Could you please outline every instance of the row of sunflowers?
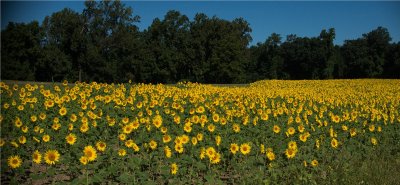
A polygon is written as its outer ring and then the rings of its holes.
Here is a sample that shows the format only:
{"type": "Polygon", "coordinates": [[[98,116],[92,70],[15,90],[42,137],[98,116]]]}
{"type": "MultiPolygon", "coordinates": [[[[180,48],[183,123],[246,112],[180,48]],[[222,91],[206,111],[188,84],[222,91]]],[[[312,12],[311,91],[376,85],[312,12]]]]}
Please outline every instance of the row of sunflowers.
{"type": "Polygon", "coordinates": [[[205,183],[203,182],[238,183],[243,182],[242,173],[259,174],[261,179],[270,179],[280,169],[291,168],[309,173],[323,170],[335,159],[335,155],[343,150],[349,151],[351,155],[366,155],[381,145],[386,146],[388,141],[394,140],[393,133],[399,130],[400,116],[400,80],[360,80],[292,81],[266,80],[256,82],[246,86],[217,86],[192,83],[180,83],[173,85],[131,84],[79,83],[71,84],[67,82],[56,84],[28,83],[24,84],[0,82],[1,104],[1,136],[0,140],[1,154],[1,173],[3,181],[12,183],[31,182],[58,182],[64,181],[89,184],[110,181],[123,183],[164,182],[205,183]]]}

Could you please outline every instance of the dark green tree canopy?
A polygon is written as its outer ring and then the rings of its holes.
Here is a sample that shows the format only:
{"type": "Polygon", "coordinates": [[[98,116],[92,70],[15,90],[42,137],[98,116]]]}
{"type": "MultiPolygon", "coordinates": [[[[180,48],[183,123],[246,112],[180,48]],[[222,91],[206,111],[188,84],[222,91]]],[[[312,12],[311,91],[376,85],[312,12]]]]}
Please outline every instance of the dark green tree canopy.
{"type": "Polygon", "coordinates": [[[353,40],[346,40],[342,46],[334,45],[336,33],[334,28],[324,29],[315,37],[300,37],[294,34],[285,36],[275,33],[266,36],[266,40],[253,46],[248,45],[252,41],[250,24],[241,17],[231,20],[225,20],[215,16],[210,17],[202,13],[196,14],[192,19],[176,10],[168,11],[163,18],[155,18],[147,29],[140,31],[136,24],[141,20],[131,7],[127,7],[120,1],[102,1],[86,0],[83,12],[76,12],[67,8],[49,15],[40,24],[37,20],[27,24],[21,23],[11,23],[1,32],[1,79],[41,81],[61,81],[65,79],[71,81],[125,82],[129,81],[151,83],[175,83],[181,81],[191,81],[205,83],[245,83],[263,79],[321,79],[344,78],[400,78],[400,43],[392,43],[388,29],[379,27],[353,40]]]}

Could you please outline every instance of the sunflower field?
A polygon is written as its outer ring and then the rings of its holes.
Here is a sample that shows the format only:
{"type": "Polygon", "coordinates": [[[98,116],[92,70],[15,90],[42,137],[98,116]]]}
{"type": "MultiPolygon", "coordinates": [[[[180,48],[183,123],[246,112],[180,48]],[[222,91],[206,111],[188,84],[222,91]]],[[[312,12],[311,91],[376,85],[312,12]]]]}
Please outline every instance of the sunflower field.
{"type": "Polygon", "coordinates": [[[395,175],[382,172],[379,168],[394,171],[400,166],[400,80],[361,79],[357,80],[315,80],[293,81],[265,80],[242,86],[220,86],[191,83],[179,83],[175,85],[83,83],[70,84],[66,82],[54,84],[0,82],[1,104],[0,124],[1,128],[1,182],[7,184],[46,184],[53,183],[76,184],[107,184],[111,183],[128,184],[321,184],[351,184],[356,180],[372,184],[376,181],[397,182],[395,175]]]}

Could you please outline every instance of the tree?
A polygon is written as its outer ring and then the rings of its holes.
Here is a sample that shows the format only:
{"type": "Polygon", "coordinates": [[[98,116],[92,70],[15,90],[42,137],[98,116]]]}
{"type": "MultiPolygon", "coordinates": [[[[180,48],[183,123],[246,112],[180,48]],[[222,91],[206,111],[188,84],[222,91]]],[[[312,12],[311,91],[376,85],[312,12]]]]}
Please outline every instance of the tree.
{"type": "Polygon", "coordinates": [[[66,8],[62,10],[54,13],[50,16],[46,16],[42,24],[43,37],[42,44],[44,51],[44,56],[40,63],[41,71],[39,75],[42,80],[53,81],[54,79],[54,74],[58,74],[57,81],[65,79],[72,81],[81,80],[83,61],[81,58],[85,50],[86,45],[86,41],[83,34],[84,24],[80,14],[72,10],[66,8]],[[62,64],[71,69],[61,72],[59,68],[53,66],[58,66],[62,67],[62,64]],[[44,71],[48,71],[49,76],[47,78],[42,74],[44,71]]]}
{"type": "Polygon", "coordinates": [[[36,20],[28,24],[20,23],[15,23],[11,22],[7,25],[6,29],[2,31],[1,38],[1,79],[24,80],[36,80],[35,76],[36,70],[36,64],[41,54],[41,50],[40,43],[41,39],[39,23],[36,20]]]}
{"type": "Polygon", "coordinates": [[[385,62],[385,55],[390,45],[389,43],[391,39],[389,33],[386,28],[378,27],[378,28],[366,34],[363,34],[363,37],[356,40],[346,40],[342,48],[343,57],[348,68],[348,77],[353,78],[359,78],[368,77],[368,78],[381,76],[383,73],[383,69],[385,62]]]}
{"type": "Polygon", "coordinates": [[[192,72],[191,57],[192,59],[190,48],[190,23],[188,17],[177,11],[168,11],[163,20],[155,19],[152,24],[146,32],[147,36],[147,44],[152,47],[150,49],[154,57],[153,61],[155,72],[153,81],[172,83],[176,82],[181,79],[186,79],[190,78],[192,72]]]}
{"type": "Polygon", "coordinates": [[[136,66],[140,63],[139,51],[140,45],[140,40],[137,26],[134,24],[140,20],[140,16],[133,16],[133,11],[131,7],[126,7],[119,1],[103,1],[97,2],[92,0],[85,2],[85,8],[83,11],[83,16],[85,24],[84,34],[86,39],[88,39],[87,44],[86,51],[83,57],[85,62],[87,74],[90,78],[87,80],[92,80],[106,82],[116,82],[122,80],[126,81],[131,78],[138,76],[135,71],[136,66]]]}

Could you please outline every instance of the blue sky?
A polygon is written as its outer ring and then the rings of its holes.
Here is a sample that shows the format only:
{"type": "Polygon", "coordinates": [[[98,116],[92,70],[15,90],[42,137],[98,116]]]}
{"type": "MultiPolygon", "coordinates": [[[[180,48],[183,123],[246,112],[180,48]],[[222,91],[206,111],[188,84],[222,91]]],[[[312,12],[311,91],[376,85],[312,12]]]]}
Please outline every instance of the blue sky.
{"type": "MultiPolygon", "coordinates": [[[[302,37],[306,36],[309,37],[318,36],[322,29],[328,29],[333,26],[336,30],[336,37],[335,44],[341,45],[345,39],[355,39],[361,37],[363,33],[366,33],[380,26],[386,27],[389,31],[394,42],[400,42],[400,2],[391,1],[389,2],[347,2],[343,1],[319,2],[312,1],[306,2],[300,2],[296,1],[290,2],[251,1],[252,2],[238,1],[193,1],[189,2],[177,1],[173,2],[167,1],[152,1],[148,2],[142,1],[124,1],[125,4],[132,7],[135,15],[141,16],[141,22],[137,24],[141,30],[146,29],[152,22],[154,18],[158,17],[162,19],[168,10],[177,10],[186,15],[191,19],[199,12],[204,13],[211,17],[215,15],[220,18],[230,20],[235,18],[242,17],[249,22],[252,29],[253,44],[264,41],[273,32],[280,34],[285,39],[287,34],[295,34],[302,37]]],[[[29,22],[36,19],[41,23],[45,16],[67,7],[81,13],[84,7],[84,1],[56,1],[1,1],[1,28],[4,29],[9,21],[18,22],[29,22]]]]}

